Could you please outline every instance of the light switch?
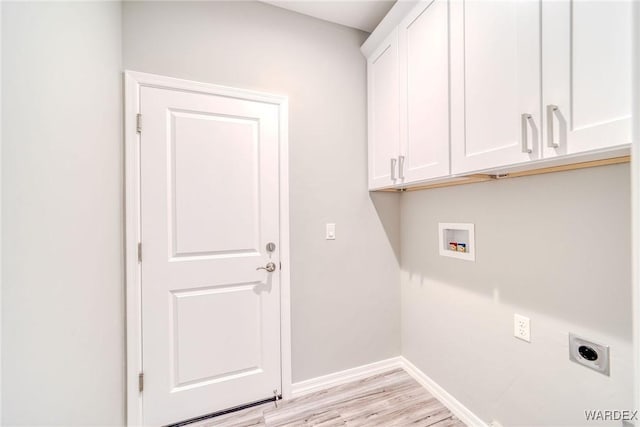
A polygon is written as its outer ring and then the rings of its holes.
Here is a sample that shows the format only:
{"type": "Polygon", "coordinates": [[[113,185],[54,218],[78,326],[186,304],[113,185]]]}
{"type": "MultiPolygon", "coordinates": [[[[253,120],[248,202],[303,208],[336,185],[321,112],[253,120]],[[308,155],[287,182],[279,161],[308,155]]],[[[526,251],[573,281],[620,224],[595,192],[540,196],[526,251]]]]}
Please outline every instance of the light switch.
{"type": "Polygon", "coordinates": [[[326,240],[335,240],[336,236],[335,223],[327,223],[326,226],[326,240]]]}

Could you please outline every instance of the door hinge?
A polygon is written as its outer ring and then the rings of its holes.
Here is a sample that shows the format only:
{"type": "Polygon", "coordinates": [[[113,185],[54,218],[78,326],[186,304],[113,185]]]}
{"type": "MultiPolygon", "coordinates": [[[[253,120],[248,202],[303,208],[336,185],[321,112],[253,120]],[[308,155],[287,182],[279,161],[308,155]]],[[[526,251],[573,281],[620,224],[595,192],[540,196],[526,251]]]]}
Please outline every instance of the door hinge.
{"type": "Polygon", "coordinates": [[[142,127],[142,116],[139,112],[136,116],[136,129],[137,133],[141,133],[142,127]]]}
{"type": "Polygon", "coordinates": [[[142,392],[144,388],[144,373],[139,373],[139,378],[138,376],[139,383],[138,381],[139,392],[142,392]]]}
{"type": "Polygon", "coordinates": [[[283,263],[279,262],[279,270],[282,270],[282,264],[283,263]]]}
{"type": "Polygon", "coordinates": [[[141,263],[142,259],[142,245],[140,241],[137,246],[137,252],[138,262],[141,263]]]}

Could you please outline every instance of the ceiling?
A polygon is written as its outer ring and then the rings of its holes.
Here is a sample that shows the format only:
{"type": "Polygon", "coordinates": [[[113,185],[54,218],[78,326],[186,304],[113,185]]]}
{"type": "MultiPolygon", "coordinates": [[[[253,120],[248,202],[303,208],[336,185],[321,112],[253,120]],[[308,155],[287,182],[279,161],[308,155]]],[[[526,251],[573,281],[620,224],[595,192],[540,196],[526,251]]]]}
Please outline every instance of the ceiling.
{"type": "Polygon", "coordinates": [[[272,5],[331,22],[358,29],[371,33],[397,0],[281,0],[261,0],[272,5]]]}

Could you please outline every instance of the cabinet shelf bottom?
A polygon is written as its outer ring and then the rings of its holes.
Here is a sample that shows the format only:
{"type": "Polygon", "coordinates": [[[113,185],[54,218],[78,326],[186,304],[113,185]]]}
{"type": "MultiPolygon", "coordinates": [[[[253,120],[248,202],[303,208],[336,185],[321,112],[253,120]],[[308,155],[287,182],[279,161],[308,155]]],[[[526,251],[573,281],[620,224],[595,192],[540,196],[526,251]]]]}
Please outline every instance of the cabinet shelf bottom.
{"type": "Polygon", "coordinates": [[[376,190],[371,190],[377,192],[400,192],[424,190],[476,183],[480,182],[544,174],[574,170],[610,165],[625,163],[630,163],[630,155],[581,162],[554,166],[550,166],[534,169],[511,172],[496,174],[475,174],[453,177],[449,177],[425,183],[410,184],[401,188],[391,188],[376,190]]]}

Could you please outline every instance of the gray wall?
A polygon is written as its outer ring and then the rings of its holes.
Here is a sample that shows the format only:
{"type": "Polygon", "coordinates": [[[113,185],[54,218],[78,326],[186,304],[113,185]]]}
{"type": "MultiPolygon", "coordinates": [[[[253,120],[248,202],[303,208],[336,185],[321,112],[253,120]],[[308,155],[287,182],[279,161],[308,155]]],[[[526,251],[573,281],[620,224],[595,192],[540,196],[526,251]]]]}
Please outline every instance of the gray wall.
{"type": "Polygon", "coordinates": [[[404,356],[485,421],[496,419],[506,425],[585,425],[584,409],[632,409],[633,367],[631,335],[630,194],[629,164],[403,194],[401,204],[402,238],[402,350],[404,356]],[[476,225],[476,263],[438,256],[438,222],[471,222],[476,225]],[[569,331],[611,346],[611,376],[607,377],[568,361],[568,335],[569,331]],[[531,318],[531,344],[513,337],[513,316],[514,312],[531,318]]]}
{"type": "MultiPolygon", "coordinates": [[[[123,52],[125,69],[288,95],[290,108],[289,127],[290,156],[292,357],[294,382],[400,355],[398,263],[376,210],[367,192],[366,175],[366,62],[358,50],[367,34],[260,3],[250,2],[125,2],[123,6],[123,52]],[[325,222],[336,222],[337,241],[324,240],[325,222]]],[[[376,201],[384,219],[388,214],[392,237],[398,235],[397,212],[394,224],[395,194],[376,201]]]]}
{"type": "MultiPolygon", "coordinates": [[[[633,86],[633,110],[632,115],[633,119],[632,165],[631,169],[632,181],[631,190],[632,209],[633,259],[632,263],[633,267],[632,279],[633,283],[633,314],[634,334],[633,338],[635,366],[634,409],[640,410],[640,25],[634,25],[633,42],[633,62],[632,66],[633,86]]],[[[640,22],[640,2],[633,2],[633,22],[640,22]]]]}
{"type": "Polygon", "coordinates": [[[2,24],[2,247],[2,395],[3,425],[60,425],[121,424],[124,412],[123,377],[123,310],[121,90],[121,9],[119,3],[3,3],[2,24]]]}

